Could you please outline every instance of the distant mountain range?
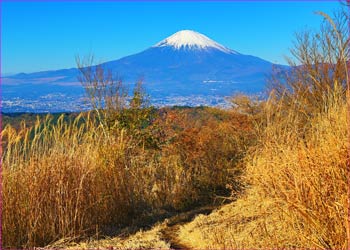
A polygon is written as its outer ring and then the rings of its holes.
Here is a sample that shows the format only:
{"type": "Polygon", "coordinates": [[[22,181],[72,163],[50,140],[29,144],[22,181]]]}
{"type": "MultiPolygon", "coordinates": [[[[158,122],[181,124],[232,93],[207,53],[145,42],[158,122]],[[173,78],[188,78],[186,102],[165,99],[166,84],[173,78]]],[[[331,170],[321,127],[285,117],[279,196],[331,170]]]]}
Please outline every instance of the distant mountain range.
{"type": "MultiPolygon", "coordinates": [[[[272,69],[272,63],[257,57],[243,54],[225,47],[202,34],[189,30],[182,30],[165,39],[151,47],[139,53],[101,64],[106,69],[110,69],[120,77],[126,85],[132,86],[139,78],[143,80],[145,89],[150,96],[151,101],[155,106],[178,105],[196,106],[200,105],[223,106],[227,105],[225,98],[239,92],[250,94],[258,94],[262,92],[266,83],[266,79],[272,69]]],[[[27,112],[42,112],[79,111],[87,108],[83,103],[84,91],[77,79],[78,72],[77,68],[71,68],[26,74],[22,73],[2,78],[3,111],[8,112],[22,111],[27,112]]]]}

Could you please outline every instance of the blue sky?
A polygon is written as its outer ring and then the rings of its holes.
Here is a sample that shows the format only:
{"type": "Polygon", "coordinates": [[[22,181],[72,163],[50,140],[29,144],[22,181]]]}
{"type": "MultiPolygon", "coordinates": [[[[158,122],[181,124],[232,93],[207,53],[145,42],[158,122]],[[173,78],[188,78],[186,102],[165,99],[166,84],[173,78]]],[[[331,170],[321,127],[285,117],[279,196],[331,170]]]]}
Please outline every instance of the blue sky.
{"type": "Polygon", "coordinates": [[[244,54],[254,55],[275,63],[285,63],[284,56],[289,54],[295,32],[309,29],[318,28],[322,18],[313,11],[323,11],[330,14],[341,6],[338,1],[285,2],[281,1],[259,2],[122,2],[115,1],[103,2],[15,2],[6,1],[1,3],[1,55],[2,73],[31,72],[75,67],[75,55],[85,56],[92,53],[99,62],[114,60],[144,50],[170,35],[182,29],[191,29],[204,34],[225,46],[244,54]]]}

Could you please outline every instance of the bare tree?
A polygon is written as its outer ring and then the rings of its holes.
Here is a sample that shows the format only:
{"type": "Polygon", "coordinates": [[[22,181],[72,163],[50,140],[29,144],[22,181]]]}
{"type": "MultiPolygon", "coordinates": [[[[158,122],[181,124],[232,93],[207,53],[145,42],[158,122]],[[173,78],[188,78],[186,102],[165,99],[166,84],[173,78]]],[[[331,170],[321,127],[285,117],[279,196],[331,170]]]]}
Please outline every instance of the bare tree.
{"type": "Polygon", "coordinates": [[[76,58],[76,63],[80,73],[78,78],[83,87],[84,87],[87,98],[93,110],[96,112],[99,123],[104,130],[108,129],[112,126],[111,122],[117,114],[126,107],[127,92],[122,83],[122,81],[113,75],[111,70],[105,70],[101,64],[94,66],[94,60],[93,56],[86,57],[83,61],[78,55],[76,58]]]}
{"type": "Polygon", "coordinates": [[[102,64],[94,65],[94,61],[92,55],[83,60],[76,56],[76,61],[80,74],[78,78],[85,90],[89,102],[97,117],[99,124],[102,128],[106,136],[109,137],[110,133],[115,129],[124,129],[141,140],[149,140],[150,134],[145,129],[151,122],[155,114],[154,109],[150,104],[149,99],[144,90],[142,80],[139,80],[135,85],[132,95],[129,95],[127,90],[122,81],[117,76],[113,75],[112,70],[106,70],[102,64]]]}
{"type": "Polygon", "coordinates": [[[341,86],[344,98],[347,96],[345,94],[348,87],[349,45],[349,32],[348,25],[349,17],[347,12],[343,9],[342,11],[335,13],[333,19],[323,12],[318,12],[324,19],[319,32],[306,31],[296,34],[296,39],[294,42],[294,48],[290,50],[294,58],[287,58],[288,64],[292,67],[288,71],[277,69],[271,80],[271,88],[278,99],[282,98],[286,105],[293,103],[297,96],[301,108],[307,115],[311,115],[317,109],[322,107],[321,103],[326,95],[341,86]]]}

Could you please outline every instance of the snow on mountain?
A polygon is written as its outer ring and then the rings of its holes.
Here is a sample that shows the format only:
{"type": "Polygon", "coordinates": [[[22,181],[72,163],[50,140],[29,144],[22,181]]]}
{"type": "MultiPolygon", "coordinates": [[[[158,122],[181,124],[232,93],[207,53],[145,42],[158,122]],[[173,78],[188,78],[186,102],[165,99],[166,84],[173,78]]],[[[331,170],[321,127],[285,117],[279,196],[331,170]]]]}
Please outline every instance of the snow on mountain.
{"type": "Polygon", "coordinates": [[[216,42],[204,35],[195,31],[189,30],[181,30],[161,41],[152,47],[161,47],[170,46],[175,48],[176,49],[182,49],[186,48],[193,49],[203,49],[214,48],[226,53],[238,54],[237,52],[227,48],[224,46],[216,42]]]}

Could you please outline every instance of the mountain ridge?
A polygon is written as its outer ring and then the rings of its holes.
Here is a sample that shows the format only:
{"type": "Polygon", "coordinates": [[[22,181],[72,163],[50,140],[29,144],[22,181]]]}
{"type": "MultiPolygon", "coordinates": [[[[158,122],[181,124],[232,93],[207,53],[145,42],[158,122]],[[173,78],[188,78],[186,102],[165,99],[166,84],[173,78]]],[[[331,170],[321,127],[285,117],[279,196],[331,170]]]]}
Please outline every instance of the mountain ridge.
{"type": "MultiPolygon", "coordinates": [[[[142,78],[146,92],[150,95],[154,105],[158,106],[175,105],[183,105],[194,106],[198,105],[225,106],[225,98],[239,92],[250,94],[257,94],[262,92],[265,86],[266,78],[272,71],[272,63],[268,61],[255,56],[245,55],[228,48],[200,33],[189,30],[183,30],[173,34],[141,52],[99,64],[104,68],[112,70],[131,89],[133,84],[142,78]]],[[[28,74],[19,74],[1,79],[3,83],[3,94],[4,100],[14,100],[16,93],[25,99],[25,95],[19,85],[26,85],[25,91],[31,94],[32,101],[51,94],[50,87],[55,90],[52,94],[63,95],[72,99],[71,108],[75,99],[80,103],[84,92],[77,78],[79,71],[75,68],[36,72],[28,74]],[[16,90],[10,88],[17,85],[16,90]]],[[[57,105],[57,100],[51,100],[53,106],[57,105]]],[[[51,98],[44,97],[47,102],[51,98]]],[[[8,104],[14,105],[14,101],[8,104]]],[[[67,106],[61,102],[60,105],[67,106]]]]}

